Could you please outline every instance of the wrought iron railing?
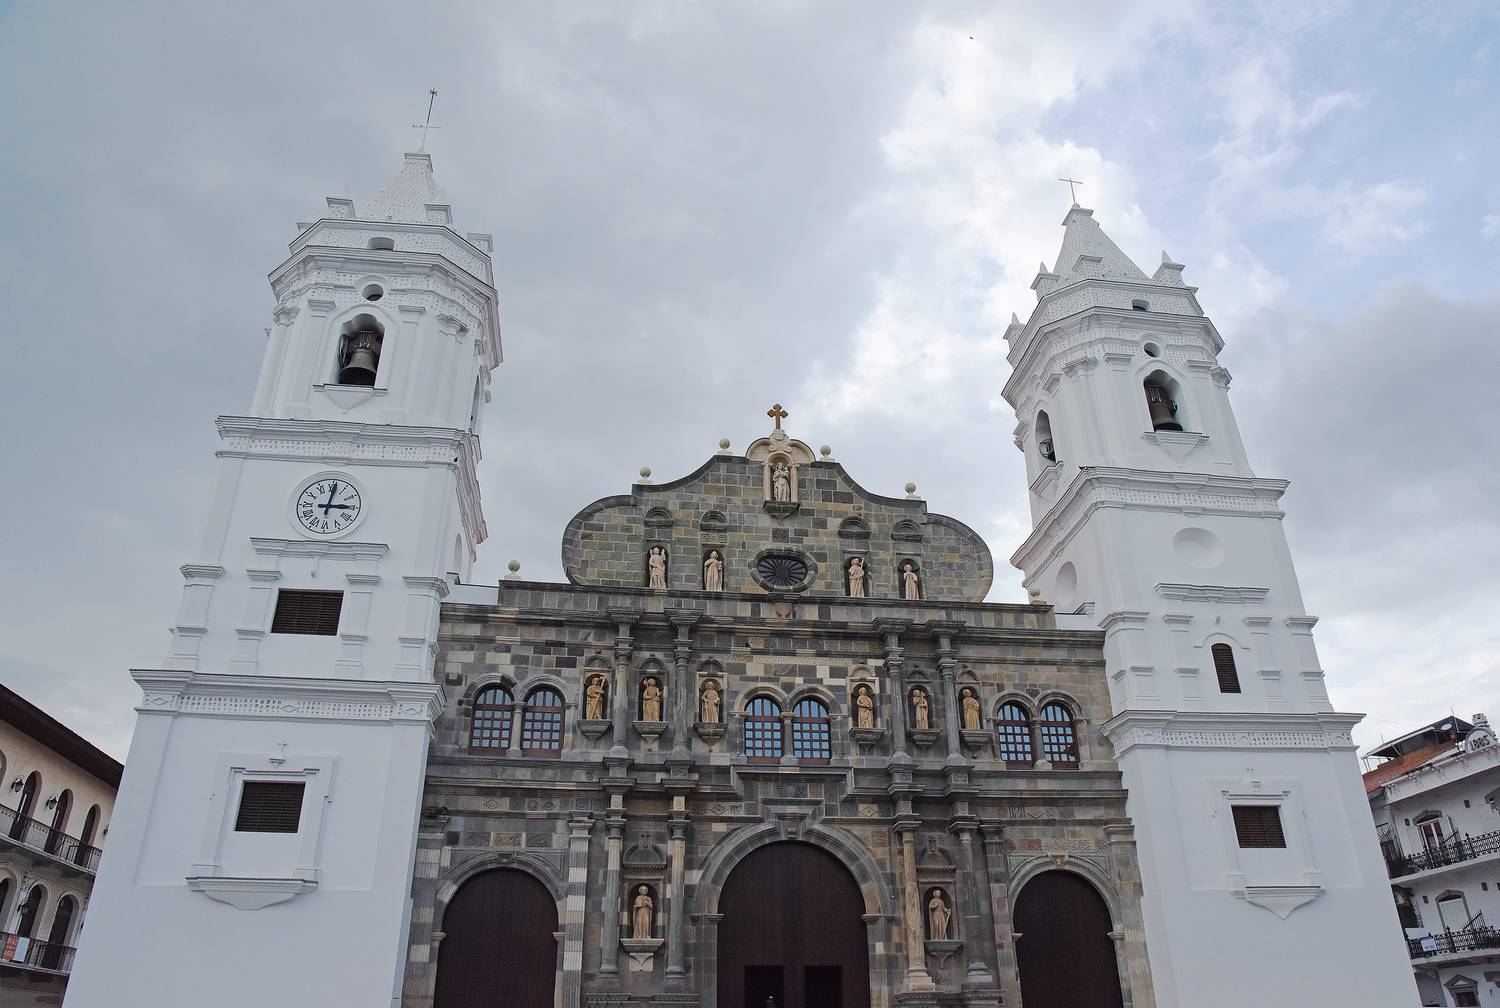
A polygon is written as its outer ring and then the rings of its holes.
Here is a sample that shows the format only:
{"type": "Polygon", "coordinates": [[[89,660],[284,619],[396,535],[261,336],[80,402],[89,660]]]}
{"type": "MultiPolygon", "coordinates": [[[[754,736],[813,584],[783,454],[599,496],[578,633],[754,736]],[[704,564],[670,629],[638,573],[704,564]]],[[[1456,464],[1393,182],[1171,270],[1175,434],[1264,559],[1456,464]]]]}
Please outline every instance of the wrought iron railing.
{"type": "Polygon", "coordinates": [[[1438,955],[1496,949],[1500,949],[1500,929],[1479,926],[1459,931],[1447,931],[1422,937],[1407,939],[1411,958],[1418,959],[1438,955]]]}
{"type": "Polygon", "coordinates": [[[21,966],[61,973],[70,973],[76,951],[75,947],[20,936],[14,933],[0,932],[0,966],[21,966]]]}
{"type": "Polygon", "coordinates": [[[80,840],[41,822],[19,814],[13,809],[0,806],[0,837],[7,837],[13,841],[36,849],[91,873],[97,871],[101,850],[85,843],[80,840]]]}
{"type": "Polygon", "coordinates": [[[1485,855],[1500,853],[1500,829],[1478,836],[1456,835],[1442,845],[1428,849],[1416,854],[1403,856],[1387,850],[1387,867],[1393,879],[1438,867],[1460,863],[1485,855]]]}

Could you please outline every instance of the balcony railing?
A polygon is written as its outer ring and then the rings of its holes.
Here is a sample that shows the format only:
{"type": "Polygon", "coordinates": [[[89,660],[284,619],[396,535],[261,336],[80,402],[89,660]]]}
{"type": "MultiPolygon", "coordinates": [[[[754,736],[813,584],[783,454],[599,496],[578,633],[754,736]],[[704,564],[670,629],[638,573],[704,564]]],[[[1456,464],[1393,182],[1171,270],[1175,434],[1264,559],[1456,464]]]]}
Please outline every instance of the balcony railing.
{"type": "Polygon", "coordinates": [[[25,967],[65,974],[70,972],[76,951],[74,947],[20,936],[12,933],[0,932],[0,966],[25,967]]]}
{"type": "Polygon", "coordinates": [[[84,843],[78,839],[38,821],[19,814],[15,810],[0,806],[0,836],[40,851],[91,873],[96,872],[101,852],[99,848],[84,843]]]}
{"type": "Polygon", "coordinates": [[[1500,829],[1476,837],[1456,836],[1438,847],[1431,848],[1417,854],[1402,856],[1388,849],[1386,860],[1391,877],[1396,878],[1439,867],[1456,864],[1490,854],[1500,853],[1500,829]]]}
{"type": "Polygon", "coordinates": [[[1411,958],[1420,959],[1438,955],[1500,949],[1500,929],[1480,926],[1458,931],[1447,931],[1418,938],[1407,939],[1411,958]]]}

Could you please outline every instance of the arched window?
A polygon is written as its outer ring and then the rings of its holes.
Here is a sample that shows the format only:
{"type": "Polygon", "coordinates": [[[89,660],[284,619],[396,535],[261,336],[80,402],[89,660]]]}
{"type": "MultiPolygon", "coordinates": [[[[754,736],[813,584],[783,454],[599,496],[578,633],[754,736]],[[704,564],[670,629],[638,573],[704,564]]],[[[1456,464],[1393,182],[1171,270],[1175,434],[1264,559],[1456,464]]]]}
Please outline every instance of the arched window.
{"type": "Polygon", "coordinates": [[[470,751],[501,753],[510,748],[514,703],[513,696],[506,688],[497,685],[485,688],[474,699],[469,744],[470,751]]]}
{"type": "Polygon", "coordinates": [[[1026,709],[1016,702],[1005,702],[999,709],[997,723],[998,742],[1000,757],[1010,768],[1029,768],[1035,764],[1031,719],[1026,709]]]}
{"type": "Polygon", "coordinates": [[[375,385],[383,342],[384,329],[373,316],[361,314],[345,324],[341,334],[337,364],[337,384],[369,387],[375,385]]]}
{"type": "Polygon", "coordinates": [[[792,754],[799,759],[827,763],[831,758],[831,727],[828,707],[816,698],[808,698],[800,701],[795,705],[791,722],[792,754]]]}
{"type": "Polygon", "coordinates": [[[1161,371],[1155,371],[1144,380],[1144,389],[1153,430],[1182,431],[1183,427],[1179,415],[1179,405],[1177,401],[1177,383],[1161,371]]]}
{"type": "Polygon", "coordinates": [[[34,884],[31,888],[23,905],[15,932],[22,937],[32,937],[34,930],[47,895],[45,887],[39,884],[34,884]]]}
{"type": "Polygon", "coordinates": [[[777,762],[783,754],[783,729],[780,705],[771,697],[759,696],[751,699],[747,705],[744,723],[744,752],[750,762],[777,762]]]}
{"type": "Polygon", "coordinates": [[[1055,767],[1076,767],[1079,762],[1075,725],[1071,712],[1061,703],[1053,702],[1043,706],[1039,722],[1039,731],[1043,756],[1055,767]]]}
{"type": "Polygon", "coordinates": [[[379,250],[390,251],[395,249],[395,244],[393,239],[388,237],[375,237],[368,240],[368,248],[371,250],[379,250]]]}
{"type": "Polygon", "coordinates": [[[64,789],[58,797],[55,807],[50,829],[44,847],[47,853],[56,854],[66,838],[65,829],[66,821],[70,810],[72,795],[70,790],[64,789]]]}
{"type": "Polygon", "coordinates": [[[564,706],[562,695],[550,687],[542,687],[532,691],[527,697],[523,711],[521,742],[521,754],[531,756],[557,756],[561,753],[564,706]]]}
{"type": "Polygon", "coordinates": [[[7,908],[7,904],[10,893],[11,881],[8,877],[0,877],[0,929],[3,929],[3,922],[8,919],[7,908]]]}
{"type": "Polygon", "coordinates": [[[97,828],[100,809],[98,805],[92,805],[88,812],[79,838],[80,842],[74,857],[75,863],[92,867],[97,865],[97,849],[93,846],[95,833],[97,828]]]}
{"type": "Polygon", "coordinates": [[[15,809],[16,814],[8,835],[13,839],[20,839],[25,835],[30,817],[35,803],[36,795],[40,788],[40,773],[33,771],[26,779],[15,809]]]}
{"type": "Polygon", "coordinates": [[[48,945],[43,951],[39,962],[43,968],[57,970],[64,967],[64,957],[68,950],[68,939],[76,909],[76,899],[70,895],[62,898],[59,902],[47,938],[48,945]]]}
{"type": "Polygon", "coordinates": [[[1046,411],[1040,411],[1037,416],[1035,436],[1038,453],[1044,462],[1051,464],[1057,461],[1054,438],[1049,417],[1046,411]]]}
{"type": "Polygon", "coordinates": [[[1237,694],[1242,692],[1231,646],[1225,643],[1215,643],[1210,648],[1220,693],[1237,694]]]}

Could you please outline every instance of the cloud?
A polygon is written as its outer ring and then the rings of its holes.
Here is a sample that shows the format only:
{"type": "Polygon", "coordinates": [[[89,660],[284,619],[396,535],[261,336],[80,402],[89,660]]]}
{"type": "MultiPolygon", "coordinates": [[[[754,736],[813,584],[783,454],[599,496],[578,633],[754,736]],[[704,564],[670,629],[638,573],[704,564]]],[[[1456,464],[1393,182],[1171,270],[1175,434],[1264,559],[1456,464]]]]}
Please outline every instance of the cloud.
{"type": "Polygon", "coordinates": [[[1488,241],[1500,235],[1500,214],[1485,214],[1482,219],[1481,226],[1481,233],[1483,238],[1488,241]]]}
{"type": "Polygon", "coordinates": [[[1371,253],[1384,244],[1408,241],[1425,231],[1426,223],[1413,219],[1413,212],[1427,204],[1427,193],[1419,187],[1395,182],[1387,182],[1368,186],[1356,192],[1343,189],[1334,196],[1324,226],[1324,234],[1330,242],[1345,251],[1358,256],[1371,253]]]}

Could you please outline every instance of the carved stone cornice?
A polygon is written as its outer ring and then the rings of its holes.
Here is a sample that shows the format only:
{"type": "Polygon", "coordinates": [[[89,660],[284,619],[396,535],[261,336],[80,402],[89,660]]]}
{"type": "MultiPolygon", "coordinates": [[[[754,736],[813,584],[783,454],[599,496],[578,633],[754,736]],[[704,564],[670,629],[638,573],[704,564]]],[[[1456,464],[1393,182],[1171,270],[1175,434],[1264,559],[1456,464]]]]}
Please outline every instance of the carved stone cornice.
{"type": "Polygon", "coordinates": [[[1155,591],[1164,598],[1222,603],[1258,603],[1264,601],[1271,589],[1258,587],[1205,585],[1178,583],[1158,583],[1155,591]]]}

